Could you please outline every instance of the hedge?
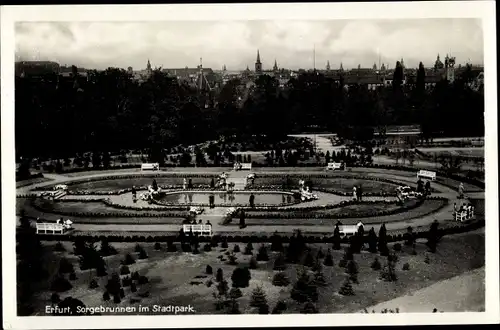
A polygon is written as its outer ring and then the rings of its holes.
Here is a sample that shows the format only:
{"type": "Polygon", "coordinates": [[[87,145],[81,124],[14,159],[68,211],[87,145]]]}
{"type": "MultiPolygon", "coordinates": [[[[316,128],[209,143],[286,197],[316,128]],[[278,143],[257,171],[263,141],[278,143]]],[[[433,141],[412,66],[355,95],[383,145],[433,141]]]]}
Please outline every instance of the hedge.
{"type": "MultiPolygon", "coordinates": [[[[82,239],[91,242],[96,242],[104,238],[111,242],[176,242],[180,243],[180,239],[177,233],[140,235],[129,233],[125,235],[121,232],[74,232],[67,235],[58,235],[52,234],[38,235],[41,241],[68,241],[73,242],[78,239],[82,239]]],[[[201,243],[206,243],[214,241],[219,242],[224,241],[236,243],[245,243],[249,242],[256,243],[271,243],[273,238],[276,234],[267,235],[229,235],[219,234],[211,237],[199,236],[197,240],[201,243]]],[[[483,220],[462,224],[452,223],[440,223],[441,228],[438,229],[438,234],[442,236],[456,234],[474,230],[484,227],[485,223],[483,220]]],[[[303,234],[305,243],[333,243],[333,232],[320,234],[310,235],[303,234]]],[[[402,230],[388,231],[387,240],[388,243],[400,242],[405,240],[404,236],[406,229],[402,230]]],[[[415,233],[417,239],[426,238],[430,226],[426,226],[426,228],[414,228],[413,232],[415,233]]],[[[277,235],[282,243],[288,243],[293,233],[286,233],[277,235]]],[[[17,240],[24,234],[19,230],[16,235],[17,240]]],[[[342,243],[347,244],[349,239],[343,236],[342,243]]],[[[186,241],[189,235],[186,232],[186,241]]]]}
{"type": "MultiPolygon", "coordinates": [[[[351,212],[339,213],[334,215],[330,214],[321,214],[310,212],[321,210],[338,208],[353,205],[396,204],[396,201],[345,201],[340,204],[336,204],[331,207],[312,210],[314,209],[302,210],[294,210],[290,212],[284,210],[273,213],[265,214],[252,214],[251,211],[246,214],[246,218],[267,219],[284,219],[301,218],[306,219],[313,218],[317,219],[342,218],[358,218],[382,216],[392,215],[407,211],[421,206],[424,202],[424,200],[418,200],[415,204],[409,205],[404,205],[397,209],[380,211],[379,212],[367,213],[367,211],[361,212],[351,212]]],[[[437,197],[433,199],[446,200],[445,198],[437,197]]]]}

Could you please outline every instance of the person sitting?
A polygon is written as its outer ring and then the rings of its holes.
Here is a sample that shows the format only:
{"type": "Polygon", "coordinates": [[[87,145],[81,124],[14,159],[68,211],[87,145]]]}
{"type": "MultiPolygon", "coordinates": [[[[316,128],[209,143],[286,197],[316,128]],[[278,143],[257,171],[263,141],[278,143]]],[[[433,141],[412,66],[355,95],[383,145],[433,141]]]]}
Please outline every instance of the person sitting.
{"type": "Polygon", "coordinates": [[[208,219],[206,222],[206,225],[211,226],[212,226],[212,225],[208,219]]]}
{"type": "Polygon", "coordinates": [[[61,220],[61,218],[60,218],[56,220],[56,224],[60,224],[61,220]]]}
{"type": "Polygon", "coordinates": [[[203,224],[201,218],[198,223],[198,224],[202,225],[203,224]]]}

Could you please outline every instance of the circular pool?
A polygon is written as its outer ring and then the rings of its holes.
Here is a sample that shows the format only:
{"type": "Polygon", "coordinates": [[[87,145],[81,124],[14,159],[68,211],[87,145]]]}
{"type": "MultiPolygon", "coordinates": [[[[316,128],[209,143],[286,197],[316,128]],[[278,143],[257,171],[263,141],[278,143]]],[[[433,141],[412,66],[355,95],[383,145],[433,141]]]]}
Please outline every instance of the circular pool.
{"type": "Polygon", "coordinates": [[[170,192],[160,197],[157,201],[158,203],[171,205],[176,204],[196,205],[201,204],[209,204],[210,196],[214,196],[214,205],[233,205],[246,206],[250,205],[249,199],[252,193],[255,197],[254,202],[255,206],[264,205],[286,205],[296,203],[297,201],[291,192],[259,192],[237,191],[231,193],[223,192],[190,191],[184,191],[182,192],[170,192]]]}

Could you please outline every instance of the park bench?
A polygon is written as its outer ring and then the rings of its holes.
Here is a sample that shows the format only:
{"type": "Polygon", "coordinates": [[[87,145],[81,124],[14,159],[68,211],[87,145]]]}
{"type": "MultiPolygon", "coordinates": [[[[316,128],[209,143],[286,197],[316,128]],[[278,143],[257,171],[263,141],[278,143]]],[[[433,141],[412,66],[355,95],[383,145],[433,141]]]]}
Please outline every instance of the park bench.
{"type": "Polygon", "coordinates": [[[184,226],[183,224],[183,229],[184,233],[188,233],[192,232],[193,234],[197,234],[200,236],[212,236],[212,226],[210,225],[203,225],[185,224],[184,226]]]}
{"type": "Polygon", "coordinates": [[[334,162],[332,163],[328,163],[326,169],[327,170],[332,170],[341,169],[342,165],[343,164],[334,162]]]}
{"type": "Polygon", "coordinates": [[[63,184],[58,184],[60,185],[56,185],[54,188],[54,190],[68,190],[68,186],[63,184]]]}
{"type": "Polygon", "coordinates": [[[462,222],[469,220],[474,218],[474,209],[472,208],[468,215],[468,213],[467,211],[455,212],[455,221],[462,222]]]}
{"type": "Polygon", "coordinates": [[[143,163],[141,166],[141,170],[143,171],[150,170],[155,171],[159,170],[159,163],[143,163]]]}
{"type": "Polygon", "coordinates": [[[420,170],[417,174],[417,179],[423,178],[424,179],[428,179],[432,181],[435,181],[436,179],[436,172],[424,170],[420,170]]]}
{"type": "Polygon", "coordinates": [[[54,233],[64,234],[65,228],[66,227],[62,224],[54,223],[36,223],[36,233],[39,234],[51,234],[49,233],[56,234],[54,233]]]}
{"type": "Polygon", "coordinates": [[[240,164],[241,166],[241,168],[239,169],[244,170],[251,170],[252,168],[252,163],[242,163],[240,164]]]}
{"type": "Polygon", "coordinates": [[[340,225],[339,228],[341,237],[342,236],[351,236],[357,233],[359,229],[359,227],[364,227],[364,226],[361,221],[358,224],[354,225],[340,225]]]}

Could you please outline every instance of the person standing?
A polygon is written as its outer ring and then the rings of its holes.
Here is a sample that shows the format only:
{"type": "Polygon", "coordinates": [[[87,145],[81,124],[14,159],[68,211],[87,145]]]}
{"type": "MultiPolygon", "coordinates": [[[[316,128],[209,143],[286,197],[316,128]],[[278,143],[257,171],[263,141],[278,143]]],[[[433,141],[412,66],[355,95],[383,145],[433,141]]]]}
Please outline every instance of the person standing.
{"type": "Polygon", "coordinates": [[[357,190],[356,186],[353,186],[353,198],[356,202],[358,198],[357,195],[357,190]]]}
{"type": "Polygon", "coordinates": [[[187,188],[187,181],[185,177],[183,180],[183,190],[186,190],[187,188]]]}
{"type": "Polygon", "coordinates": [[[363,190],[362,192],[362,187],[361,184],[358,188],[357,192],[358,196],[358,201],[361,202],[362,200],[362,196],[363,190]]]}
{"type": "Polygon", "coordinates": [[[431,194],[431,189],[430,182],[431,181],[427,180],[425,186],[425,195],[428,196],[431,194]]]}
{"type": "Polygon", "coordinates": [[[254,204],[255,197],[253,193],[252,193],[249,198],[249,201],[250,207],[254,208],[255,206],[255,202],[254,204]]]}
{"type": "Polygon", "coordinates": [[[459,199],[463,199],[464,197],[464,187],[463,183],[460,183],[458,191],[459,193],[459,199]]]}
{"type": "Polygon", "coordinates": [[[214,208],[214,196],[212,193],[209,197],[209,202],[210,208],[214,208]]]}

